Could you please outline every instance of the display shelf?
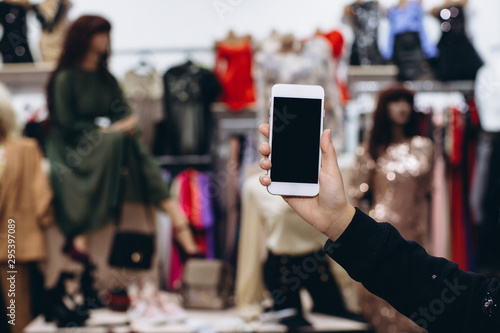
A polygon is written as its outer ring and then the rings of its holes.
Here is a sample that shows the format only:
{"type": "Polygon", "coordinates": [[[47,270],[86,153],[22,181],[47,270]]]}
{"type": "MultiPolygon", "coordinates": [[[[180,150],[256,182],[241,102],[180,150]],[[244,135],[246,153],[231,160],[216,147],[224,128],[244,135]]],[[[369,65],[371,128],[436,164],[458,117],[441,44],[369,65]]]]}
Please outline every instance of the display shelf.
{"type": "MultiPolygon", "coordinates": [[[[92,311],[87,327],[70,327],[71,332],[76,333],[92,332],[96,333],[119,332],[128,332],[132,331],[140,333],[166,332],[187,333],[204,331],[217,332],[288,332],[287,327],[278,323],[245,322],[239,318],[237,309],[233,308],[219,311],[187,310],[187,319],[182,322],[149,326],[135,321],[125,313],[119,313],[104,309],[92,311]]],[[[348,332],[352,333],[373,332],[367,324],[343,318],[313,313],[309,313],[304,316],[312,325],[296,332],[348,332]]],[[[46,323],[41,314],[25,328],[24,333],[51,333],[68,332],[68,328],[57,328],[55,323],[46,323]]]]}
{"type": "Polygon", "coordinates": [[[244,132],[250,130],[258,130],[257,113],[254,108],[250,107],[240,111],[235,112],[230,110],[226,107],[224,103],[217,102],[212,104],[211,110],[214,117],[217,122],[217,131],[240,132],[244,132]]]}
{"type": "Polygon", "coordinates": [[[6,85],[12,94],[23,93],[35,93],[44,92],[50,74],[54,69],[54,63],[45,63],[3,64],[0,68],[0,82],[6,85]]]}
{"type": "MultiPolygon", "coordinates": [[[[396,66],[392,65],[386,65],[382,66],[350,66],[348,70],[348,80],[351,98],[355,98],[362,93],[376,93],[390,85],[398,82],[396,78],[398,71],[396,66]]],[[[417,92],[452,92],[456,91],[466,93],[473,93],[474,89],[474,81],[470,80],[442,82],[435,79],[429,76],[425,76],[420,79],[411,81],[405,81],[404,86],[417,92]]]]}
{"type": "Polygon", "coordinates": [[[211,155],[207,154],[208,155],[162,155],[156,157],[159,162],[161,166],[174,165],[206,165],[211,164],[213,159],[211,155]]]}

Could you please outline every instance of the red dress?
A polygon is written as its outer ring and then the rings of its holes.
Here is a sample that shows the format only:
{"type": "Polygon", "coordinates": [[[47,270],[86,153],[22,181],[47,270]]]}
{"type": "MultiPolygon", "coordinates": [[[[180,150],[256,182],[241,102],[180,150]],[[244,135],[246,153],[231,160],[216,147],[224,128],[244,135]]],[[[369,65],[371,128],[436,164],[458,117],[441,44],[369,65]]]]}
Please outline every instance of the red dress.
{"type": "MultiPolygon", "coordinates": [[[[341,32],[337,30],[333,30],[327,33],[323,33],[322,36],[327,39],[331,46],[332,50],[332,56],[334,60],[338,63],[341,59],[343,55],[344,45],[344,38],[341,32]]],[[[336,82],[338,87],[340,99],[343,106],[347,104],[350,98],[349,88],[348,87],[344,77],[341,76],[338,70],[338,64],[336,64],[334,73],[336,82]]]]}
{"type": "Polygon", "coordinates": [[[255,93],[254,84],[252,76],[252,59],[253,55],[250,41],[246,41],[238,45],[234,45],[223,43],[219,43],[216,49],[216,55],[215,74],[218,78],[223,88],[223,91],[220,97],[220,101],[225,102],[231,111],[240,111],[255,101],[255,93]]]}

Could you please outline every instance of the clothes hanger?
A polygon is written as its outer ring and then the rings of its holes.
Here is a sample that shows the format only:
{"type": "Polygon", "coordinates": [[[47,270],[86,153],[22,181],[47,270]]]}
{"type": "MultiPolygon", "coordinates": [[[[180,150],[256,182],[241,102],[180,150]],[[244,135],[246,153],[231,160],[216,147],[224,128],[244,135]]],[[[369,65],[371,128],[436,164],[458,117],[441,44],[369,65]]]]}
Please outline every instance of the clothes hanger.
{"type": "Polygon", "coordinates": [[[138,65],[132,69],[133,72],[138,75],[143,76],[147,76],[151,74],[156,70],[154,65],[149,62],[145,57],[142,57],[139,61],[138,65]]]}

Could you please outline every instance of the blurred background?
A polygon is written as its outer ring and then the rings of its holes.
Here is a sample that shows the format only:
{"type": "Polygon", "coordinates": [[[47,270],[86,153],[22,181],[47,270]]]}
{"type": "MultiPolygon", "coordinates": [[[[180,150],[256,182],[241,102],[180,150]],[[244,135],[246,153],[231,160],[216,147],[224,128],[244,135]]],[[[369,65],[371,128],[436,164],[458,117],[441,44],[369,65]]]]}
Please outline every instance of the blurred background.
{"type": "Polygon", "coordinates": [[[258,144],[266,139],[258,133],[258,124],[268,121],[270,89],[276,83],[316,84],[325,87],[326,128],[331,128],[349,200],[379,222],[391,222],[406,238],[420,243],[429,253],[455,261],[464,269],[495,276],[500,275],[500,83],[500,0],[382,0],[378,1],[276,0],[10,0],[0,2],[0,51],[3,57],[0,69],[0,216],[0,236],[3,302],[0,312],[11,303],[5,276],[9,268],[7,219],[15,218],[18,230],[17,327],[6,322],[1,332],[56,332],[58,328],[77,326],[119,332],[198,332],[207,327],[216,331],[281,331],[304,326],[316,331],[421,332],[388,304],[370,295],[336,264],[319,255],[326,239],[303,222],[280,198],[272,197],[258,182],[258,144]],[[133,232],[124,242],[137,242],[136,248],[119,245],[118,235],[125,229],[133,232]],[[99,51],[96,36],[104,36],[104,49],[99,51]],[[72,25],[85,14],[98,17],[72,25]],[[96,52],[103,61],[93,64],[90,54],[96,52]],[[68,64],[60,54],[76,54],[68,64]],[[66,37],[70,26],[76,30],[66,37]]]}

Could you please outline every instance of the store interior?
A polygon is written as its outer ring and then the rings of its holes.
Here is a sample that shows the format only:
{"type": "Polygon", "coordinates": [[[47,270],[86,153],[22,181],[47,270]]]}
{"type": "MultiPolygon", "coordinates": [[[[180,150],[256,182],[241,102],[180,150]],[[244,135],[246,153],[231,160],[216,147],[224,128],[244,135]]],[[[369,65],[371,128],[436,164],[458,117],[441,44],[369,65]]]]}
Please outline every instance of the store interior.
{"type": "Polygon", "coordinates": [[[348,200],[379,222],[391,222],[405,238],[420,243],[430,254],[456,262],[464,270],[500,278],[500,84],[500,1],[474,0],[310,0],[201,0],[10,0],[1,2],[0,128],[10,124],[34,151],[9,153],[0,141],[0,216],[1,280],[2,295],[0,332],[8,332],[146,332],[282,332],[298,330],[313,332],[423,332],[414,323],[368,291],[321,251],[328,238],[303,221],[280,196],[272,196],[259,182],[259,145],[267,140],[259,131],[259,125],[268,122],[271,87],[277,83],[320,85],[325,91],[325,128],[330,128],[348,200]],[[66,83],[57,80],[63,54],[70,54],[68,44],[77,49],[80,41],[65,44],[68,28],[85,14],[104,18],[97,33],[109,33],[108,68],[112,79],[104,86],[77,92],[72,87],[84,87],[96,78],[74,74],[66,83]],[[92,116],[93,128],[111,128],[120,109],[136,120],[122,146],[107,145],[113,134],[80,130],[75,117],[64,118],[80,133],[78,143],[57,132],[59,109],[71,113],[66,100],[77,109],[89,100],[116,113],[110,116],[92,116]],[[405,144],[386,142],[386,158],[373,159],[372,145],[379,122],[374,115],[386,92],[395,94],[387,103],[404,101],[415,114],[415,131],[405,144]],[[16,220],[16,242],[9,242],[11,221],[16,220]],[[7,278],[15,270],[15,292],[11,295],[7,278]],[[109,102],[99,98],[99,90],[111,90],[109,102]],[[20,167],[9,167],[9,155],[20,167]],[[17,243],[17,257],[8,252],[17,243]],[[84,224],[70,227],[72,218],[84,224]],[[15,114],[15,124],[9,119],[11,109],[15,114]],[[34,222],[23,228],[23,218],[34,222]]]}

